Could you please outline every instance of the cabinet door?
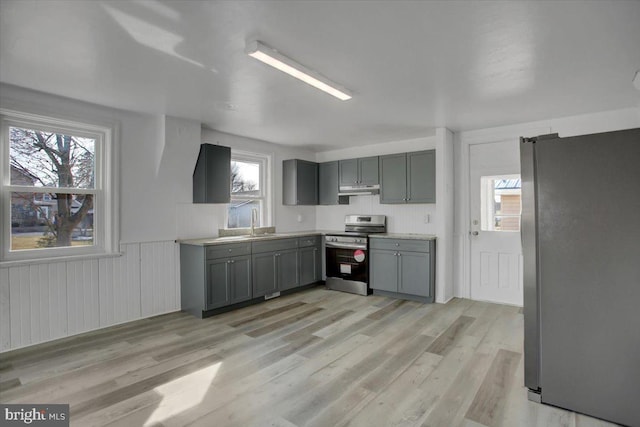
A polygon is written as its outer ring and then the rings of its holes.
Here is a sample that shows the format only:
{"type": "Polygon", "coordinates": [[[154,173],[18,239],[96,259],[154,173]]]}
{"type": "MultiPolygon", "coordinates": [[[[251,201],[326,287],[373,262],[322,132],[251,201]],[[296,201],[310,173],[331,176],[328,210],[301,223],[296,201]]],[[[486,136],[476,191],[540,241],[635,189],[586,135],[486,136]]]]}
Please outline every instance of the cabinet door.
{"type": "Polygon", "coordinates": [[[398,261],[399,259],[399,281],[398,292],[413,295],[426,297],[430,296],[430,254],[418,252],[399,252],[398,261]]]}
{"type": "Polygon", "coordinates": [[[353,185],[357,183],[358,179],[358,159],[349,159],[345,160],[339,160],[339,173],[340,185],[353,185]]]}
{"type": "Polygon", "coordinates": [[[384,156],[380,156],[380,203],[394,204],[402,203],[406,203],[407,193],[407,176],[406,153],[398,154],[384,156]]]}
{"type": "Polygon", "coordinates": [[[301,286],[310,284],[320,280],[320,253],[319,248],[314,246],[315,247],[307,247],[299,249],[300,286],[301,286]]]}
{"type": "Polygon", "coordinates": [[[206,309],[210,309],[220,307],[229,304],[231,300],[229,282],[229,272],[230,260],[226,259],[219,259],[217,260],[207,261],[207,276],[206,309]]]}
{"type": "Polygon", "coordinates": [[[230,277],[231,303],[235,303],[251,299],[252,295],[251,276],[251,256],[246,256],[244,257],[237,257],[232,259],[233,262],[230,265],[230,277]]]}
{"type": "Polygon", "coordinates": [[[339,164],[338,161],[319,163],[319,205],[336,205],[340,202],[338,201],[339,179],[339,164]]]}
{"type": "Polygon", "coordinates": [[[276,257],[274,252],[266,252],[252,255],[252,294],[253,298],[259,297],[277,291],[276,266],[276,257]]]}
{"type": "Polygon", "coordinates": [[[318,166],[316,163],[299,160],[297,162],[297,181],[296,192],[297,194],[296,205],[318,205],[318,166]]]}
{"type": "Polygon", "coordinates": [[[398,258],[395,254],[398,252],[382,250],[369,250],[370,264],[370,285],[372,289],[394,292],[398,292],[398,258]]]}
{"type": "Polygon", "coordinates": [[[278,290],[285,290],[297,287],[299,283],[298,274],[298,249],[291,250],[279,251],[277,255],[278,283],[278,290]]]}
{"type": "Polygon", "coordinates": [[[231,149],[228,147],[210,144],[201,144],[199,153],[193,175],[193,203],[228,203],[230,200],[230,171],[231,149]]]}
{"type": "Polygon", "coordinates": [[[379,159],[376,155],[376,157],[372,157],[362,158],[358,159],[359,177],[358,181],[360,184],[373,185],[379,183],[379,159]]]}
{"type": "Polygon", "coordinates": [[[408,203],[435,203],[435,149],[426,151],[409,153],[407,155],[407,198],[408,203]]]}

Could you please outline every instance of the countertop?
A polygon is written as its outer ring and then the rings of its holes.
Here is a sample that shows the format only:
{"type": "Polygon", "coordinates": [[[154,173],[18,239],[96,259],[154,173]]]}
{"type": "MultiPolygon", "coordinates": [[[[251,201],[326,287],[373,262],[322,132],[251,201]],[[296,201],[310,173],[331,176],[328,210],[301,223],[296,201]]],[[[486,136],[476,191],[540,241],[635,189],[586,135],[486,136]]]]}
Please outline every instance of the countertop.
{"type": "MultiPolygon", "coordinates": [[[[281,232],[270,234],[254,236],[243,236],[215,237],[196,239],[181,239],[177,240],[178,243],[199,246],[205,246],[235,243],[240,243],[271,240],[289,238],[293,238],[316,235],[339,234],[345,232],[342,230],[314,230],[310,231],[286,232],[281,232]]],[[[437,236],[428,234],[400,233],[378,233],[370,235],[370,238],[404,239],[423,240],[435,240],[437,236]]]]}
{"type": "Polygon", "coordinates": [[[422,240],[436,240],[436,235],[426,234],[404,233],[377,233],[369,236],[371,238],[401,239],[422,240]]]}

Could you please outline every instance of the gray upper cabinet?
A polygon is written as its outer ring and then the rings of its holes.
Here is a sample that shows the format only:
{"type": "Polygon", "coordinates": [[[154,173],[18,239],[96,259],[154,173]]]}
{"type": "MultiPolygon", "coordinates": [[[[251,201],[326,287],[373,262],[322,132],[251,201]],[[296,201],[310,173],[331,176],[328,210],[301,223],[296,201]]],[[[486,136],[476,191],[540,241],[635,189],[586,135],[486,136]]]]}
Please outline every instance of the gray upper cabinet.
{"type": "Polygon", "coordinates": [[[407,170],[406,153],[399,154],[380,156],[380,203],[406,203],[407,193],[407,170]]]}
{"type": "Polygon", "coordinates": [[[339,185],[339,162],[336,161],[321,163],[318,165],[319,183],[319,205],[335,205],[340,204],[342,198],[338,197],[339,185]]]}
{"type": "Polygon", "coordinates": [[[379,173],[378,156],[373,157],[342,160],[339,161],[339,167],[340,185],[356,185],[360,184],[367,185],[379,184],[379,173]]]}
{"type": "Polygon", "coordinates": [[[283,160],[283,205],[318,205],[318,164],[313,162],[306,161],[298,159],[283,160]]]}
{"type": "Polygon", "coordinates": [[[339,175],[340,185],[352,185],[357,184],[358,178],[358,159],[349,159],[345,160],[339,160],[339,175]]]}
{"type": "Polygon", "coordinates": [[[408,203],[435,203],[436,198],[435,189],[435,149],[426,151],[407,153],[407,198],[408,203]]]}
{"type": "Polygon", "coordinates": [[[199,154],[193,174],[193,203],[229,203],[230,199],[230,175],[231,149],[227,147],[209,144],[201,144],[199,154]]]}
{"type": "Polygon", "coordinates": [[[435,150],[380,156],[380,202],[389,204],[406,203],[435,203],[435,150]]]}
{"type": "Polygon", "coordinates": [[[359,179],[359,184],[372,185],[379,184],[379,159],[376,155],[375,157],[360,158],[358,159],[359,179]]]}

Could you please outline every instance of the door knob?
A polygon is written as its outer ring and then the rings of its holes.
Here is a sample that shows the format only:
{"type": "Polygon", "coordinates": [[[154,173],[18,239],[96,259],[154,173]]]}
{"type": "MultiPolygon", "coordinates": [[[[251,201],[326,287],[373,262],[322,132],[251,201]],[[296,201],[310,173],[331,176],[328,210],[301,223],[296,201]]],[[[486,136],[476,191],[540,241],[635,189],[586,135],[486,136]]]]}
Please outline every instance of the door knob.
{"type": "Polygon", "coordinates": [[[478,236],[479,234],[479,232],[477,231],[473,231],[471,234],[474,236],[478,236]]]}

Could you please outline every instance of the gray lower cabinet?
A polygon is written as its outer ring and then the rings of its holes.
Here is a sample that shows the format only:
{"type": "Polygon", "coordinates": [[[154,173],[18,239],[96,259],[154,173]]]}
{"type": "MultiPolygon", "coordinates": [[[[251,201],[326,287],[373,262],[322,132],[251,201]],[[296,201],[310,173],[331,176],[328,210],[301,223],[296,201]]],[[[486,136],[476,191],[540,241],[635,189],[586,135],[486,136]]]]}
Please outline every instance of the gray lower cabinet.
{"type": "Polygon", "coordinates": [[[373,290],[393,293],[402,296],[416,297],[420,300],[426,302],[434,302],[435,277],[434,273],[435,257],[435,240],[410,240],[380,239],[372,238],[370,245],[370,285],[373,290]]]}
{"type": "Polygon", "coordinates": [[[214,313],[210,311],[261,297],[280,291],[290,290],[322,280],[322,260],[321,256],[322,238],[319,234],[295,238],[272,239],[260,241],[203,246],[186,244],[180,244],[181,282],[181,309],[200,317],[214,313]]]}
{"type": "Polygon", "coordinates": [[[380,202],[388,204],[419,203],[435,203],[435,150],[424,151],[380,156],[380,202]]]}
{"type": "Polygon", "coordinates": [[[266,252],[252,255],[253,292],[253,296],[256,297],[263,296],[277,291],[276,264],[276,253],[266,252]]]}
{"type": "Polygon", "coordinates": [[[298,277],[299,273],[298,268],[299,268],[298,259],[298,249],[292,249],[283,251],[276,254],[277,258],[276,266],[277,272],[277,283],[279,290],[285,290],[292,289],[299,286],[299,281],[298,277]]]}
{"type": "Polygon", "coordinates": [[[252,299],[251,245],[248,241],[244,243],[206,246],[200,246],[184,244],[180,244],[181,304],[182,310],[189,312],[199,317],[203,317],[204,311],[227,306],[252,299]]]}
{"type": "Polygon", "coordinates": [[[291,289],[298,286],[298,240],[294,238],[259,242],[253,242],[252,266],[253,282],[253,297],[255,298],[283,290],[291,289]]]}
{"type": "Polygon", "coordinates": [[[322,237],[318,235],[313,236],[299,237],[298,243],[299,286],[305,286],[322,280],[322,237]]]}
{"type": "Polygon", "coordinates": [[[212,309],[245,301],[251,299],[251,256],[243,256],[224,259],[208,260],[206,264],[207,287],[206,294],[206,309],[212,309]]]}

